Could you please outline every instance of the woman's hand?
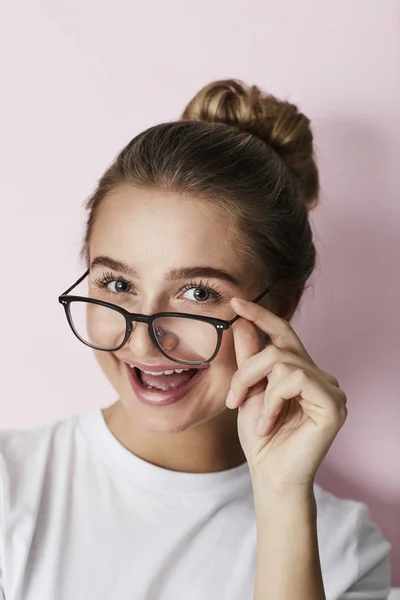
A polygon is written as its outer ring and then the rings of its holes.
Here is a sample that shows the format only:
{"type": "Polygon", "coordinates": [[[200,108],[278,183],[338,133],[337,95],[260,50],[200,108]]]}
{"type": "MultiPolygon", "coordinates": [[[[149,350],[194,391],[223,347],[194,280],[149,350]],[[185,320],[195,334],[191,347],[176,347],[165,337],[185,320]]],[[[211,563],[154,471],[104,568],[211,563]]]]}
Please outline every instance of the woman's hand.
{"type": "Polygon", "coordinates": [[[308,354],[301,341],[289,323],[260,305],[235,298],[230,302],[233,308],[242,318],[232,325],[238,369],[232,378],[231,389],[233,396],[228,394],[227,405],[231,408],[239,407],[238,416],[238,430],[240,442],[252,473],[278,487],[311,486],[317,471],[338,432],[347,418],[346,397],[335,377],[319,369],[308,354]],[[264,349],[261,345],[256,326],[270,337],[272,343],[264,349]],[[264,420],[260,429],[256,429],[259,416],[264,420]]]}

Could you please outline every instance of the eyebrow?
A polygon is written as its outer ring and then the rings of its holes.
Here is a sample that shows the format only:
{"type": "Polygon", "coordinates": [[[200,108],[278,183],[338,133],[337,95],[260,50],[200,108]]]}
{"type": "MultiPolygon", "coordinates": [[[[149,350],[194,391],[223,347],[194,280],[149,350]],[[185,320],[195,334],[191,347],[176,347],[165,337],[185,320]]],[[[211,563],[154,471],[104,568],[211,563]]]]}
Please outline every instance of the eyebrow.
{"type": "MultiPolygon", "coordinates": [[[[192,266],[186,267],[173,268],[167,273],[166,278],[167,281],[172,281],[182,279],[201,277],[205,277],[219,279],[227,282],[236,286],[240,286],[240,281],[236,276],[222,269],[206,266],[192,266]]],[[[90,267],[103,266],[128,275],[134,278],[138,278],[138,273],[134,268],[122,262],[107,256],[98,256],[92,260],[90,267]]]]}

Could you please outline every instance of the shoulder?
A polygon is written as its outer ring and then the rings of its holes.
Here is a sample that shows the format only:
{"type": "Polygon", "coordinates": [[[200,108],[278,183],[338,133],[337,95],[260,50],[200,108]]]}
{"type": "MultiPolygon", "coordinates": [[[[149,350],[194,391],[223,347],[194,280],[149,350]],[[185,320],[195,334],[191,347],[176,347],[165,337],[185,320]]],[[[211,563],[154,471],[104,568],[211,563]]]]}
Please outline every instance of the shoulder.
{"type": "Polygon", "coordinates": [[[317,528],[321,567],[324,577],[324,584],[331,593],[326,597],[345,599],[358,598],[360,593],[373,592],[377,593],[372,597],[377,600],[386,598],[390,585],[390,555],[391,545],[371,518],[369,507],[365,503],[345,498],[339,498],[315,484],[314,489],[317,506],[317,528]]]}
{"type": "Polygon", "coordinates": [[[83,416],[79,415],[74,415],[66,418],[56,420],[48,424],[28,429],[16,428],[4,429],[0,429],[0,452],[10,452],[17,455],[25,455],[27,449],[33,449],[49,440],[64,434],[74,429],[78,421],[83,416]]]}
{"type": "Polygon", "coordinates": [[[0,430],[0,488],[10,481],[18,478],[19,474],[40,469],[51,456],[57,456],[63,448],[70,446],[75,434],[79,416],[75,415],[43,426],[30,429],[19,429],[15,428],[0,430]]]}

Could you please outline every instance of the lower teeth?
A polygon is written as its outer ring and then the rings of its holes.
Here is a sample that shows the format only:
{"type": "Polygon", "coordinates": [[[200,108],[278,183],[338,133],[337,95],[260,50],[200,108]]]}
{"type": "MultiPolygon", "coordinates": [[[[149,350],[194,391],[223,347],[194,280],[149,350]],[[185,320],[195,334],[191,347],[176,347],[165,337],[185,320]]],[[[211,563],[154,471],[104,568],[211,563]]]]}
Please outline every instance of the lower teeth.
{"type": "Polygon", "coordinates": [[[154,391],[165,392],[166,392],[177,388],[181,386],[176,385],[171,385],[166,389],[156,387],[143,382],[140,373],[138,369],[134,369],[136,370],[137,379],[138,378],[143,388],[146,389],[154,391]]]}
{"type": "Polygon", "coordinates": [[[169,390],[164,390],[164,389],[151,386],[147,384],[142,383],[142,386],[147,389],[159,391],[169,391],[170,389],[174,389],[178,387],[174,385],[169,388],[167,389],[169,390]]]}

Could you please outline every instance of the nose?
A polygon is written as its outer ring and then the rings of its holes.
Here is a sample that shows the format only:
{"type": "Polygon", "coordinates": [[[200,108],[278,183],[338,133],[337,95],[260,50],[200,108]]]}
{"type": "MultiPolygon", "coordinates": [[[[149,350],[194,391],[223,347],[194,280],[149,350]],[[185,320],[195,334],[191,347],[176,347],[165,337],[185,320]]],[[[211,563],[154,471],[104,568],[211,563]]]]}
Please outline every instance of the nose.
{"type": "Polygon", "coordinates": [[[154,344],[149,334],[149,328],[147,324],[143,323],[133,322],[133,329],[130,337],[126,345],[132,352],[136,357],[150,356],[155,354],[159,354],[159,350],[154,344]]]}
{"type": "Polygon", "coordinates": [[[179,339],[176,333],[172,329],[171,325],[172,324],[168,325],[168,318],[166,319],[161,318],[156,320],[154,324],[154,332],[158,342],[165,352],[170,352],[176,348],[179,343],[179,339]]]}

